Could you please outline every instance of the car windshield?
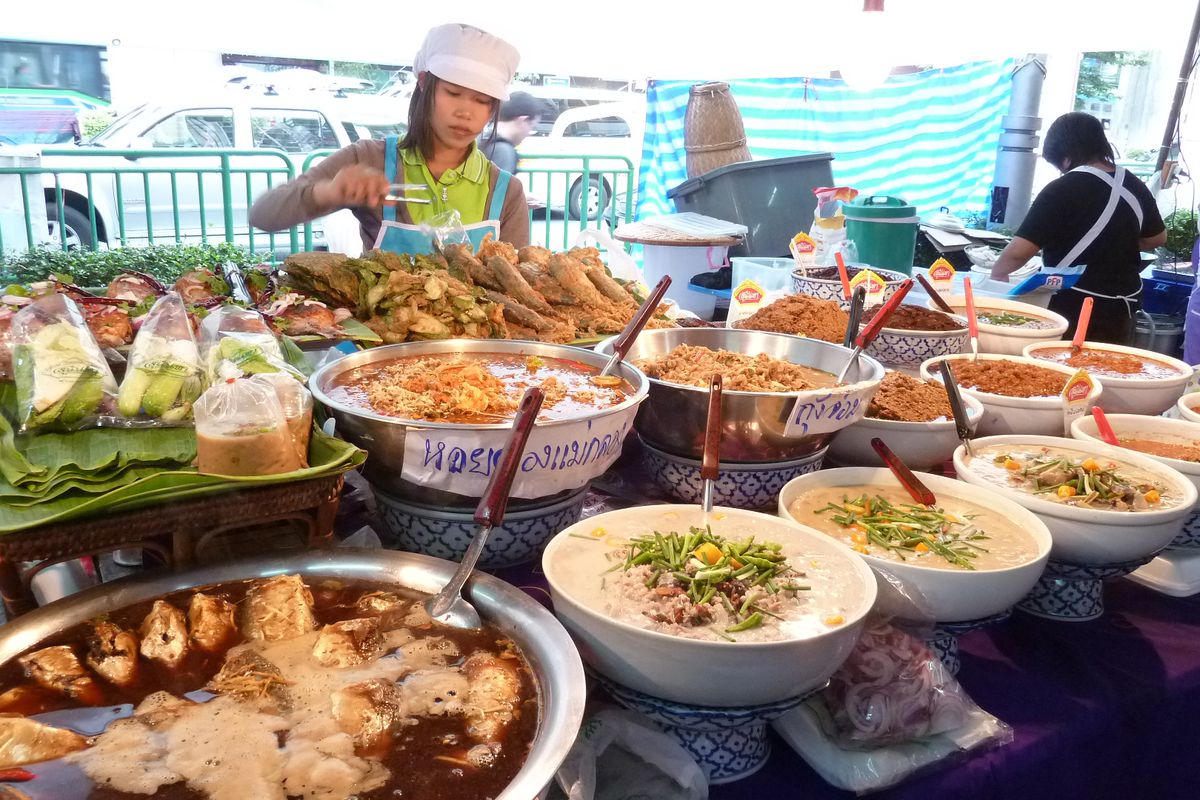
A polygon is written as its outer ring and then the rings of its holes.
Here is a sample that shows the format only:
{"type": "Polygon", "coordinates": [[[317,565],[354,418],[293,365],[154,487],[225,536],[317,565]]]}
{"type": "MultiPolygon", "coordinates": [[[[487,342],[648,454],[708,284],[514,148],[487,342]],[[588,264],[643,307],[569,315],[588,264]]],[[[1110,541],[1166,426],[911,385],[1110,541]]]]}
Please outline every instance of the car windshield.
{"type": "Polygon", "coordinates": [[[141,118],[143,113],[149,106],[142,105],[123,115],[102,131],[98,133],[89,140],[89,144],[112,146],[127,136],[127,131],[141,118]]]}
{"type": "Polygon", "coordinates": [[[407,125],[401,122],[388,123],[378,122],[352,122],[348,121],[343,124],[351,143],[360,139],[383,139],[389,136],[403,137],[407,129],[407,125]]]}

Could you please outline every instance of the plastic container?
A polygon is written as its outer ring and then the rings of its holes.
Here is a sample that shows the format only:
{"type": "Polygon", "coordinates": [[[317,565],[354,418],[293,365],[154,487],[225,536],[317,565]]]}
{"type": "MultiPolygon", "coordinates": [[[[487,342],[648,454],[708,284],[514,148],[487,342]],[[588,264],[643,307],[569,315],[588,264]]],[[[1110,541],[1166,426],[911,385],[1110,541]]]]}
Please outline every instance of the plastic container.
{"type": "Polygon", "coordinates": [[[672,282],[666,296],[683,308],[706,320],[711,319],[715,310],[717,298],[711,294],[692,290],[688,286],[693,276],[718,269],[727,264],[729,246],[707,245],[652,245],[646,244],[643,251],[642,268],[647,286],[653,286],[665,275],[671,275],[672,282]]]}
{"type": "Polygon", "coordinates": [[[690,179],[667,191],[680,213],[690,211],[747,225],[749,229],[744,244],[731,249],[731,256],[788,257],[790,240],[798,231],[807,231],[811,225],[816,206],[813,188],[834,185],[831,164],[833,157],[831,153],[813,153],[781,158],[734,163],[690,179]]]}
{"type": "Polygon", "coordinates": [[[899,198],[884,196],[861,196],[852,202],[844,205],[843,210],[846,220],[846,236],[856,243],[860,261],[872,266],[896,270],[907,275],[912,272],[919,221],[915,208],[899,198]]]}

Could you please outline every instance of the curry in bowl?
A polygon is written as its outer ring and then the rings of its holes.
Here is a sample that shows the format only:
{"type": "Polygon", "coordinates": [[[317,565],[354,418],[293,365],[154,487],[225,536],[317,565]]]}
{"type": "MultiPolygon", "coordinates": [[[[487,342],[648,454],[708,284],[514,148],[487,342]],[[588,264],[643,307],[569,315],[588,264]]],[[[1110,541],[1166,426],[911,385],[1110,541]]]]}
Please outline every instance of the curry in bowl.
{"type": "Polygon", "coordinates": [[[1028,355],[1032,358],[1086,370],[1091,374],[1106,378],[1119,378],[1154,380],[1177,379],[1186,374],[1168,363],[1140,354],[1095,348],[1083,347],[1076,352],[1072,346],[1030,348],[1028,355]]]}

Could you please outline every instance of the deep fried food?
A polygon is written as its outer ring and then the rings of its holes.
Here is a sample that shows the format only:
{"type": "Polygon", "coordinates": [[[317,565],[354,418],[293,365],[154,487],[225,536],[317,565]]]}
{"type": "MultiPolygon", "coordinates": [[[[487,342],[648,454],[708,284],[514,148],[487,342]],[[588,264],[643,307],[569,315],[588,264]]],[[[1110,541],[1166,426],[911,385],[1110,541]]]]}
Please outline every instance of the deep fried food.
{"type": "Polygon", "coordinates": [[[548,249],[543,247],[530,245],[522,248],[518,251],[518,256],[519,262],[525,262],[534,264],[544,270],[548,265],[549,259],[553,252],[548,249]]]}
{"type": "Polygon", "coordinates": [[[507,262],[503,257],[493,256],[487,259],[486,263],[497,275],[503,287],[503,292],[527,307],[543,315],[553,314],[553,310],[545,298],[535,291],[523,277],[515,265],[507,262]]]}
{"type": "Polygon", "coordinates": [[[464,273],[474,284],[499,291],[503,288],[496,274],[473,254],[469,245],[461,244],[443,245],[442,251],[448,261],[452,274],[464,273]]]}
{"type": "Polygon", "coordinates": [[[637,303],[628,292],[610,276],[602,264],[587,264],[585,274],[595,287],[607,298],[619,306],[629,306],[636,307],[637,303]]]}
{"type": "Polygon", "coordinates": [[[514,268],[519,261],[516,249],[509,242],[497,241],[488,233],[484,238],[477,252],[477,257],[486,264],[492,257],[499,256],[514,268]]]}
{"type": "Polygon", "coordinates": [[[540,332],[549,330],[553,327],[550,321],[533,310],[513,298],[501,293],[490,290],[485,290],[485,297],[492,302],[503,305],[505,321],[540,332]]]}
{"type": "Polygon", "coordinates": [[[518,265],[518,270],[534,290],[545,298],[551,305],[577,305],[577,299],[558,283],[548,272],[531,262],[524,262],[518,265]]]}
{"type": "Polygon", "coordinates": [[[576,260],[563,254],[554,254],[549,261],[549,269],[551,274],[560,284],[577,298],[583,305],[605,310],[610,309],[611,304],[595,287],[588,278],[582,264],[576,260]]]}

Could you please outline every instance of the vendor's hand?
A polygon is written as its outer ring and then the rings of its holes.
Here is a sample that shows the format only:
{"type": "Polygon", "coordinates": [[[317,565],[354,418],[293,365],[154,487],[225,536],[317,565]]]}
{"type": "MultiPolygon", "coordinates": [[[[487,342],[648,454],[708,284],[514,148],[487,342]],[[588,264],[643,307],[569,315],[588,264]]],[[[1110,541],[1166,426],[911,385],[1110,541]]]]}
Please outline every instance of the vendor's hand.
{"type": "Polygon", "coordinates": [[[388,193],[389,182],[382,171],[359,164],[354,164],[341,169],[332,179],[318,183],[313,187],[313,200],[320,206],[325,208],[368,207],[379,207],[388,193]]]}
{"type": "Polygon", "coordinates": [[[994,266],[989,276],[992,281],[1007,283],[1009,282],[1009,272],[1003,272],[997,271],[994,266]]]}

